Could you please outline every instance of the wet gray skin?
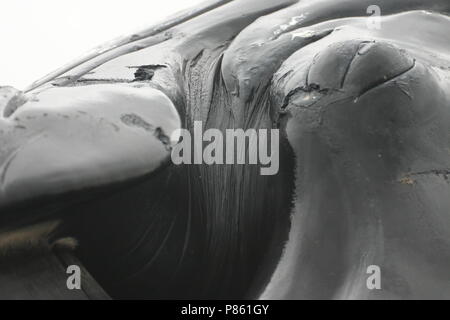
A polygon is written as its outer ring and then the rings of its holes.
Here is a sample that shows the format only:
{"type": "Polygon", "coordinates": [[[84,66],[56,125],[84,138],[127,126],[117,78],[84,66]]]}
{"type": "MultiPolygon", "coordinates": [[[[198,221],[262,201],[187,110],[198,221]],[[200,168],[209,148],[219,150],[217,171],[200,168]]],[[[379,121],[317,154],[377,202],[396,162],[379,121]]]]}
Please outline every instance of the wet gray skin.
{"type": "Polygon", "coordinates": [[[51,232],[47,241],[69,236],[78,239],[77,255],[109,294],[116,298],[380,299],[450,298],[450,108],[450,3],[446,0],[392,0],[300,1],[236,0],[213,1],[138,34],[119,39],[33,84],[24,94],[5,87],[0,91],[0,166],[1,170],[0,217],[4,245],[17,230],[47,221],[60,222],[51,232]],[[281,129],[281,171],[275,176],[260,176],[258,167],[248,165],[176,166],[170,162],[171,133],[180,126],[192,130],[194,121],[203,121],[205,128],[281,129]],[[369,290],[366,285],[368,266],[376,265],[382,269],[382,290],[369,290]],[[379,4],[383,15],[379,29],[368,28],[367,6],[379,4]]]}

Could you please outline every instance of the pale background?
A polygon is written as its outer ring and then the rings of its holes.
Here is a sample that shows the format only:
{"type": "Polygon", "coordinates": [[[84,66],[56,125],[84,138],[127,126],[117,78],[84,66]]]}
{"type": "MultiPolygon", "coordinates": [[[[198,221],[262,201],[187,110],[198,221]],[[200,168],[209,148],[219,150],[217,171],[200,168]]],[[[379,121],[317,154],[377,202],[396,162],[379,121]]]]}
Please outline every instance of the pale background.
{"type": "Polygon", "coordinates": [[[0,85],[10,85],[23,90],[27,85],[71,61],[94,47],[124,34],[131,34],[135,31],[149,26],[179,11],[197,5],[205,0],[0,0],[0,85]]]}

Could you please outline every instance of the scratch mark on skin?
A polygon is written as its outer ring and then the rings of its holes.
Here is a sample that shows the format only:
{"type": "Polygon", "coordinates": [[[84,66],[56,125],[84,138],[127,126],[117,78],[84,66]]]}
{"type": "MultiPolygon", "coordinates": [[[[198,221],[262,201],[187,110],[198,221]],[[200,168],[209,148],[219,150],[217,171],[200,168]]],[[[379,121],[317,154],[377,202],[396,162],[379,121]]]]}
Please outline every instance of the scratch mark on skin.
{"type": "Polygon", "coordinates": [[[154,126],[150,124],[143,119],[139,116],[135,114],[124,114],[126,115],[122,115],[121,120],[125,125],[132,127],[138,127],[143,129],[147,131],[153,131],[155,130],[154,126]]]}
{"type": "Polygon", "coordinates": [[[397,81],[395,83],[400,91],[405,95],[411,100],[413,100],[413,96],[412,95],[407,88],[404,87],[404,85],[397,81]]]}
{"type": "Polygon", "coordinates": [[[161,127],[159,127],[155,129],[155,134],[156,138],[162,142],[168,151],[172,150],[171,149],[171,143],[170,139],[161,127]]]}
{"type": "Polygon", "coordinates": [[[121,116],[121,120],[124,124],[130,127],[135,127],[143,129],[149,132],[153,132],[155,137],[163,144],[168,151],[171,151],[171,146],[170,139],[161,127],[155,127],[143,119],[139,116],[135,114],[126,114],[121,116]]]}
{"type": "Polygon", "coordinates": [[[373,85],[366,89],[361,92],[357,98],[358,99],[359,99],[364,95],[373,90],[374,90],[382,85],[391,81],[397,78],[398,78],[412,70],[416,65],[416,61],[414,58],[412,66],[403,71],[398,74],[386,79],[384,78],[379,81],[378,81],[373,85]]]}

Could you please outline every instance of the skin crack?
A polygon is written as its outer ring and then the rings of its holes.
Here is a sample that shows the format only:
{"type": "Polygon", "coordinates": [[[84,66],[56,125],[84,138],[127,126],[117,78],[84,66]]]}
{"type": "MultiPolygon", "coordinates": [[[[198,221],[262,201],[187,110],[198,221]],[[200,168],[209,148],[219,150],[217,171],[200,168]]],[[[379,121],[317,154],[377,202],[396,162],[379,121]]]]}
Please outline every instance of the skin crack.
{"type": "Polygon", "coordinates": [[[296,88],[290,92],[289,93],[285,98],[283,105],[281,108],[282,110],[286,109],[289,105],[293,97],[300,93],[306,93],[317,92],[321,94],[326,94],[331,90],[326,88],[321,88],[319,84],[313,83],[300,87],[296,88]]]}

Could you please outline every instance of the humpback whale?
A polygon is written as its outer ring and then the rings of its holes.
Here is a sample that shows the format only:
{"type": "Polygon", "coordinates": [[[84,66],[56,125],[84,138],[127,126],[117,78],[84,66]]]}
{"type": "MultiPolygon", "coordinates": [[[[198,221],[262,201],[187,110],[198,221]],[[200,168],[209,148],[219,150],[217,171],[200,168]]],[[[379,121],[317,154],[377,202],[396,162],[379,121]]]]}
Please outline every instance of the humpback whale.
{"type": "MultiPolygon", "coordinates": [[[[80,262],[110,297],[118,299],[221,299],[450,299],[450,59],[450,4],[448,0],[301,0],[213,0],[136,34],[115,40],[40,80],[21,92],[8,87],[0,88],[0,263],[19,269],[29,251],[46,256],[61,246],[80,262]],[[172,134],[181,128],[193,133],[195,122],[202,122],[204,130],[280,130],[279,171],[275,176],[260,176],[260,166],[241,164],[172,164],[171,151],[178,143],[172,134]],[[367,286],[368,272],[373,265],[381,270],[381,288],[373,290],[367,286]],[[378,28],[368,28],[367,7],[377,5],[382,9],[378,28]]],[[[0,279],[12,282],[10,274],[0,267],[0,279]]],[[[9,291],[1,288],[0,296],[8,297],[9,291]]]]}

